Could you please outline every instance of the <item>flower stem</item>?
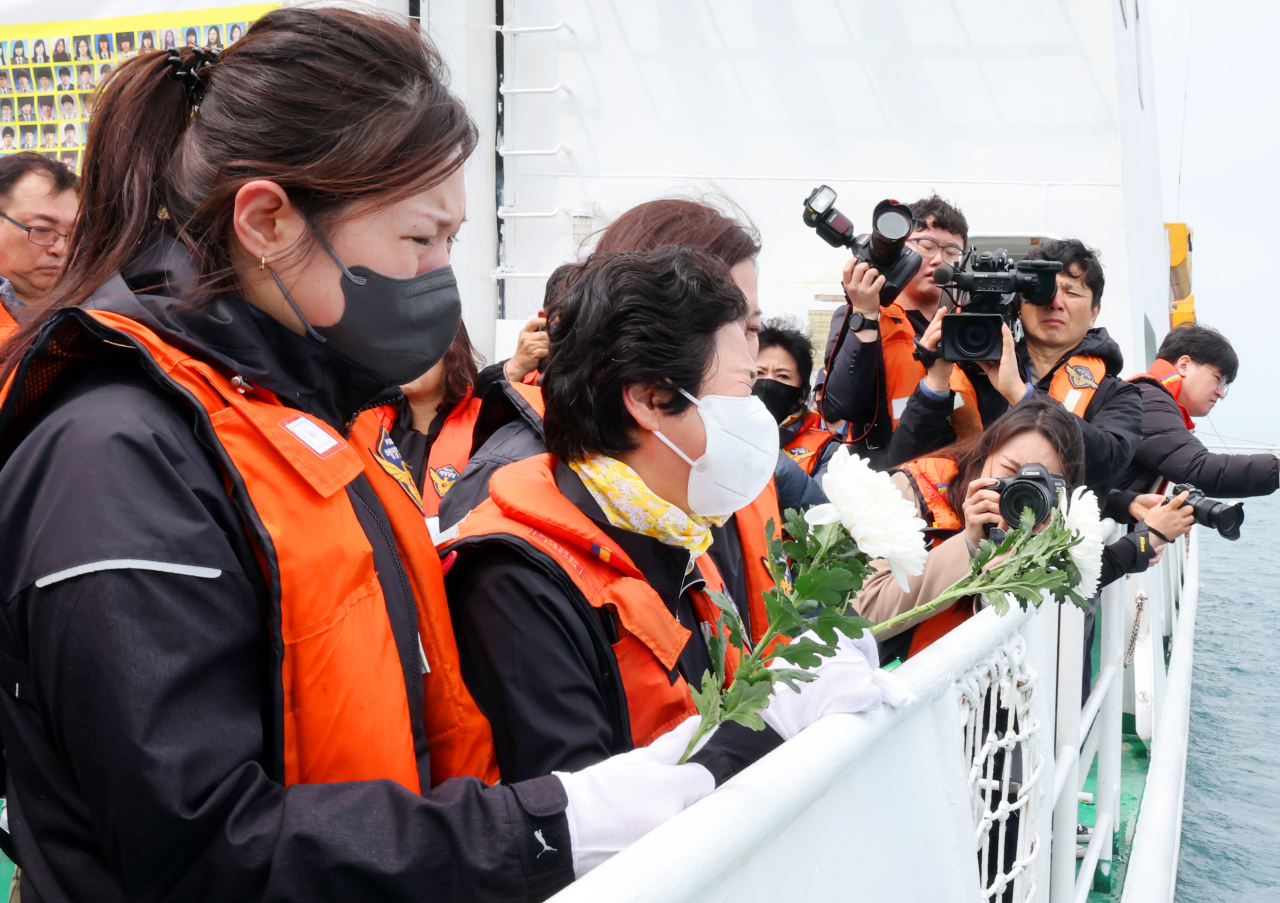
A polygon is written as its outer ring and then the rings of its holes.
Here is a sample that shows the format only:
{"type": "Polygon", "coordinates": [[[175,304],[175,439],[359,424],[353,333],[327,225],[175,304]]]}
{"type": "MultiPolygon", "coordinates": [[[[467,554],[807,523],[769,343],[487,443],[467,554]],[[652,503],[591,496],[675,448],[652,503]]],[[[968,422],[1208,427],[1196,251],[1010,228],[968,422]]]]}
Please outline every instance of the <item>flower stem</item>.
{"type": "Polygon", "coordinates": [[[679,761],[680,765],[686,764],[689,758],[693,753],[698,743],[705,735],[718,726],[718,724],[708,725],[707,720],[704,716],[700,722],[699,728],[689,743],[679,761]]]}
{"type": "Polygon", "coordinates": [[[961,587],[957,583],[929,602],[902,613],[888,620],[875,625],[871,629],[872,635],[879,635],[890,629],[919,616],[934,613],[964,597],[974,593],[974,589],[970,587],[961,587]]]}

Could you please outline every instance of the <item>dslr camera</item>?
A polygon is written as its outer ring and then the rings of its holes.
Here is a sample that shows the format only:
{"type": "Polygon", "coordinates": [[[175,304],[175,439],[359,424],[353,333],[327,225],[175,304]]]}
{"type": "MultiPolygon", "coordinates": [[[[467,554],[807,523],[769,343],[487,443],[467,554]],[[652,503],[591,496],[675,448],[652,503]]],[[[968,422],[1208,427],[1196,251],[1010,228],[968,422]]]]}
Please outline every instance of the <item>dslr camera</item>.
{"type": "Polygon", "coordinates": [[[1020,527],[1024,510],[1029,509],[1034,520],[1033,527],[1041,525],[1048,520],[1053,510],[1058,504],[1059,491],[1067,487],[1062,475],[1051,473],[1040,463],[1025,464],[1016,476],[1000,478],[991,488],[1000,495],[999,509],[1001,517],[1013,530],[1020,527]]]}
{"type": "Polygon", "coordinates": [[[837,192],[822,184],[806,198],[803,216],[805,224],[816,230],[819,236],[831,246],[850,248],[858,261],[868,263],[886,278],[880,293],[880,306],[890,306],[919,269],[923,258],[915,251],[904,246],[915,227],[915,220],[910,208],[894,200],[882,200],[874,209],[872,217],[872,232],[856,236],[852,221],[834,207],[837,192]]]}
{"type": "Polygon", "coordinates": [[[956,302],[958,310],[945,315],[942,322],[942,335],[938,350],[941,359],[952,362],[1001,360],[1003,350],[1002,325],[1011,322],[1010,306],[1016,295],[1033,304],[1044,305],[1051,301],[1057,290],[1055,274],[1063,269],[1061,262],[1041,260],[1010,261],[1004,248],[991,252],[983,252],[972,259],[970,271],[958,270],[947,264],[940,265],[933,273],[934,282],[945,289],[954,288],[966,294],[956,302]]]}
{"type": "Polygon", "coordinates": [[[1192,507],[1196,523],[1216,530],[1223,538],[1234,541],[1240,537],[1240,528],[1244,519],[1243,504],[1238,501],[1226,503],[1207,497],[1205,493],[1192,485],[1183,483],[1173,487],[1173,496],[1187,491],[1188,495],[1185,505],[1192,507]]]}

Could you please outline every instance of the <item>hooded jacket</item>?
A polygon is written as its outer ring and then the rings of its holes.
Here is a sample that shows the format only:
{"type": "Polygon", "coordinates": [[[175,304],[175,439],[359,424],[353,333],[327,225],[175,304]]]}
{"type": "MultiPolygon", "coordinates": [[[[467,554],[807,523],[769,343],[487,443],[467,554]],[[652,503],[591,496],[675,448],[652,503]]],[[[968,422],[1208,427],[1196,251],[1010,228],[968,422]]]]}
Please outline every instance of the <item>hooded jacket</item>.
{"type": "MultiPolygon", "coordinates": [[[[0,573],[0,665],[23,664],[29,694],[0,693],[0,730],[8,766],[9,822],[28,900],[523,900],[547,896],[573,879],[563,785],[551,777],[505,787],[456,778],[416,792],[390,779],[295,784],[287,780],[276,617],[243,493],[236,491],[207,411],[166,381],[152,359],[105,332],[85,356],[59,340],[73,325],[89,330],[96,318],[73,309],[60,314],[36,338],[35,351],[78,352],[50,384],[29,356],[20,376],[46,393],[36,418],[15,423],[9,398],[0,410],[0,538],[12,564],[0,573]],[[538,830],[557,854],[538,857],[538,830]]],[[[171,296],[193,274],[184,251],[173,240],[160,240],[126,271],[108,281],[86,306],[127,316],[178,348],[344,434],[355,413],[382,390],[377,378],[231,295],[192,311],[171,296]]],[[[409,689],[421,678],[411,612],[416,609],[387,513],[364,473],[343,488],[371,550],[394,644],[377,654],[397,660],[409,689]]],[[[430,749],[411,705],[417,772],[428,775],[430,749]]]]}
{"type": "MultiPolygon", "coordinates": [[[[1085,455],[1086,471],[1085,482],[1102,500],[1129,464],[1142,437],[1143,399],[1137,387],[1118,378],[1124,361],[1119,347],[1103,328],[1091,328],[1079,344],[1033,384],[1033,392],[1049,397],[1054,375],[1074,358],[1099,358],[1106,370],[1080,419],[1085,455]]],[[[941,448],[957,440],[951,419],[956,394],[953,390],[943,397],[931,397],[918,386],[910,399],[891,441],[889,459],[896,466],[941,448]]],[[[1008,401],[995,389],[980,368],[972,364],[956,365],[973,387],[984,429],[1010,408],[1008,401]]],[[[1029,382],[1029,359],[1024,338],[1015,347],[1024,379],[1029,382]]]]}
{"type": "Polygon", "coordinates": [[[1143,434],[1132,461],[1108,496],[1103,514],[1120,522],[1132,522],[1128,505],[1140,494],[1157,491],[1162,479],[1172,483],[1190,483],[1211,497],[1236,498],[1266,495],[1276,491],[1280,482],[1280,459],[1271,454],[1240,455],[1210,453],[1187,427],[1184,416],[1172,394],[1154,377],[1143,375],[1131,380],[1141,394],[1143,405],[1143,434]]]}

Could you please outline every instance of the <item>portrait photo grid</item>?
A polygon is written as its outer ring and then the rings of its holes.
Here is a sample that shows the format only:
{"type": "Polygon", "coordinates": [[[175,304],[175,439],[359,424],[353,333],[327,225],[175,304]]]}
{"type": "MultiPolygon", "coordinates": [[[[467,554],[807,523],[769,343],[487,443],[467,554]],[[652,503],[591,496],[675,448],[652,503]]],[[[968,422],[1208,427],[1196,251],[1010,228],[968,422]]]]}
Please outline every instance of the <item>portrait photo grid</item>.
{"type": "Polygon", "coordinates": [[[193,47],[223,51],[240,39],[253,21],[280,4],[273,3],[146,16],[137,16],[20,26],[0,26],[0,155],[32,151],[61,162],[78,175],[81,169],[98,90],[122,63],[143,53],[193,47]]]}

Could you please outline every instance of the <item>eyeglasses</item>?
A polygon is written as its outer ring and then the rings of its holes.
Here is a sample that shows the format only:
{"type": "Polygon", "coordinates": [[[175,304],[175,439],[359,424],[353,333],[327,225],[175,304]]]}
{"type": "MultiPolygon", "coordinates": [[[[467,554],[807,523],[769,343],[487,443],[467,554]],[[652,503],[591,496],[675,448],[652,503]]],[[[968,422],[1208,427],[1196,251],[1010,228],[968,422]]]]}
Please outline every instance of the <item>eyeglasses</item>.
{"type": "Polygon", "coordinates": [[[29,241],[39,246],[50,247],[56,245],[59,239],[68,239],[69,236],[47,227],[36,227],[28,226],[0,211],[0,217],[12,223],[27,232],[29,241]]]}
{"type": "Polygon", "coordinates": [[[941,249],[944,261],[948,263],[955,263],[960,259],[964,249],[953,245],[942,245],[928,238],[912,238],[908,241],[916,246],[923,256],[932,257],[941,249]]]}
{"type": "Polygon", "coordinates": [[[1213,366],[1205,364],[1199,364],[1218,378],[1218,391],[1224,398],[1228,395],[1230,386],[1229,381],[1213,366]]]}

